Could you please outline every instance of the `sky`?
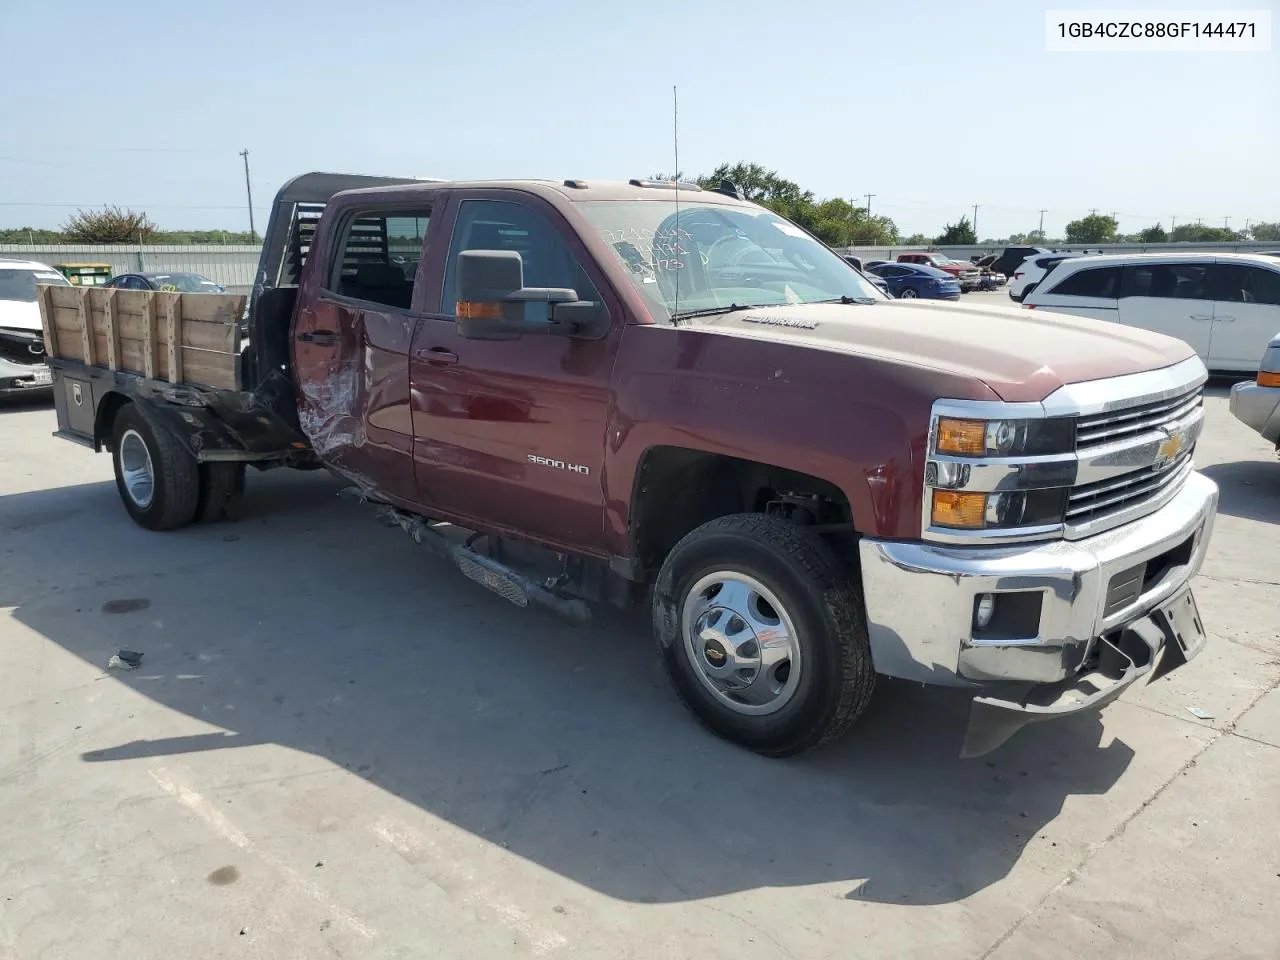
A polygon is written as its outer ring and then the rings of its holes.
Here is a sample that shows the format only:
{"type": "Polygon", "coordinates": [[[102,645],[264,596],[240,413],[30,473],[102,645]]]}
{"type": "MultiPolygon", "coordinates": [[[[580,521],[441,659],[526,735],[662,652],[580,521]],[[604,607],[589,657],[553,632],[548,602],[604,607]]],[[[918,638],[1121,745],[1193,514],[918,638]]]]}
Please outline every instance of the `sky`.
{"type": "Polygon", "coordinates": [[[622,2],[603,0],[399,2],[395,0],[219,0],[217,4],[0,0],[0,227],[59,227],[76,208],[117,204],[145,211],[165,229],[248,229],[242,148],[248,150],[258,231],[281,182],[308,170],[459,179],[506,177],[626,179],[674,169],[672,87],[678,87],[679,166],[687,175],[708,172],[721,162],[758,162],[824,197],[844,197],[893,218],[902,232],[934,234],[978,205],[979,236],[1000,237],[1038,227],[1041,208],[1050,237],[1091,209],[1117,214],[1121,233],[1163,222],[1280,221],[1280,35],[1269,53],[1047,53],[1046,9],[1267,9],[1280,33],[1280,0],[1092,3],[1087,0],[914,0],[910,4],[845,0],[622,2]]]}

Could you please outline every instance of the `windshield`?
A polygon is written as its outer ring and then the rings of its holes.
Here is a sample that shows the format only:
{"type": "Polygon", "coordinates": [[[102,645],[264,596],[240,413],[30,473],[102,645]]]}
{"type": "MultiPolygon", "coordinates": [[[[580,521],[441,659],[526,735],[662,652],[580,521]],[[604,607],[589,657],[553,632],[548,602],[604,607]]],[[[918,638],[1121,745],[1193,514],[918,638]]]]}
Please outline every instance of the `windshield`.
{"type": "Polygon", "coordinates": [[[198,274],[190,273],[153,274],[149,279],[161,290],[166,290],[182,292],[205,293],[217,292],[218,284],[198,274]]]}
{"type": "Polygon", "coordinates": [[[35,302],[37,282],[57,285],[71,285],[63,275],[53,270],[9,269],[0,269],[0,300],[35,302]]]}
{"type": "Polygon", "coordinates": [[[783,218],[763,209],[681,202],[678,219],[674,201],[578,201],[579,207],[624,266],[633,285],[646,298],[655,317],[666,320],[689,313],[720,308],[811,303],[843,299],[883,301],[886,296],[842,258],[783,218]]]}

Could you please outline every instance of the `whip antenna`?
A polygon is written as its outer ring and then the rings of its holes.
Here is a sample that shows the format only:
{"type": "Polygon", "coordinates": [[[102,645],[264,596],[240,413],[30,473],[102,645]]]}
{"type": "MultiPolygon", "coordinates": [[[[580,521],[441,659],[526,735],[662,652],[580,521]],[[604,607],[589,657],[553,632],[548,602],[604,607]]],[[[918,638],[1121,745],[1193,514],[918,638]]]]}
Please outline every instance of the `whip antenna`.
{"type": "Polygon", "coordinates": [[[680,170],[678,156],[678,88],[673,84],[673,155],[674,165],[673,176],[675,195],[675,259],[679,265],[675,271],[675,285],[674,296],[673,321],[678,322],[675,317],[679,309],[679,281],[683,266],[683,261],[679,259],[681,254],[679,214],[679,182],[680,170]]]}

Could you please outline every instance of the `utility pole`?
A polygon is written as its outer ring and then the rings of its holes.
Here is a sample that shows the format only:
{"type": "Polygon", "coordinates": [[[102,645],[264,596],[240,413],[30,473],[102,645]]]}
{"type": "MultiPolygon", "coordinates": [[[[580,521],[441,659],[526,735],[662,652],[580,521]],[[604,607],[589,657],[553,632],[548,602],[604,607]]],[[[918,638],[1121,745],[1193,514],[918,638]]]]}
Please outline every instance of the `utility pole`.
{"type": "Polygon", "coordinates": [[[1172,239],[1172,235],[1176,227],[1176,216],[1171,216],[1170,239],[1172,239]]]}
{"type": "Polygon", "coordinates": [[[872,193],[868,193],[864,195],[867,200],[867,204],[866,208],[867,212],[867,216],[870,217],[871,213],[871,199],[876,195],[872,193]]]}
{"type": "Polygon", "coordinates": [[[978,211],[981,204],[974,203],[973,208],[974,214],[972,227],[975,238],[975,243],[978,239],[978,233],[977,229],[978,221],[978,211]]]}
{"type": "Polygon", "coordinates": [[[1044,229],[1043,224],[1044,220],[1044,216],[1047,210],[1041,208],[1040,212],[1038,233],[1043,241],[1044,236],[1044,229]]]}
{"type": "Polygon", "coordinates": [[[240,153],[244,160],[245,178],[249,217],[251,240],[256,238],[256,232],[254,223],[249,164],[248,158],[249,152],[246,147],[240,153]]]}
{"type": "Polygon", "coordinates": [[[1090,208],[1090,215],[1093,216],[1097,214],[1097,208],[1090,208]]]}
{"type": "Polygon", "coordinates": [[[1224,229],[1229,229],[1229,222],[1231,218],[1227,215],[1224,219],[1224,229]]]}

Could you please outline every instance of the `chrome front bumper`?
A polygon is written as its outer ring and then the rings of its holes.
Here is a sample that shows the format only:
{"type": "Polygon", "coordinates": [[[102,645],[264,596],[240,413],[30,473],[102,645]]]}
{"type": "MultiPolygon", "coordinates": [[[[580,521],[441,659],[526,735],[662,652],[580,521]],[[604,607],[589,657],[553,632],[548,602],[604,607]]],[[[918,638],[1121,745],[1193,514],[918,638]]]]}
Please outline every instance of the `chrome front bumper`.
{"type": "MultiPolygon", "coordinates": [[[[863,539],[860,543],[861,570],[873,659],[878,673],[918,682],[976,688],[1023,686],[1064,687],[1092,672],[1113,641],[1134,632],[1150,637],[1145,621],[1181,591],[1201,565],[1210,537],[1218,500],[1217,485],[1194,471],[1175,497],[1154,513],[1086,539],[1000,547],[979,547],[863,539]],[[990,635],[974,628],[974,611],[979,596],[994,593],[998,612],[1002,603],[1019,605],[1021,632],[990,635]]],[[[1070,697],[1050,708],[1053,715],[1097,708],[1146,671],[1129,671],[1096,696],[1070,697]]],[[[1026,714],[1044,713],[1046,706],[1034,707],[1035,695],[1017,701],[978,697],[974,710],[996,704],[1026,714]]],[[[1160,655],[1159,641],[1152,639],[1151,659],[1160,655]]]]}
{"type": "Polygon", "coordinates": [[[1269,442],[1280,443],[1280,387],[1266,387],[1251,381],[1235,383],[1231,390],[1229,401],[1231,414],[1260,434],[1269,442]]]}

